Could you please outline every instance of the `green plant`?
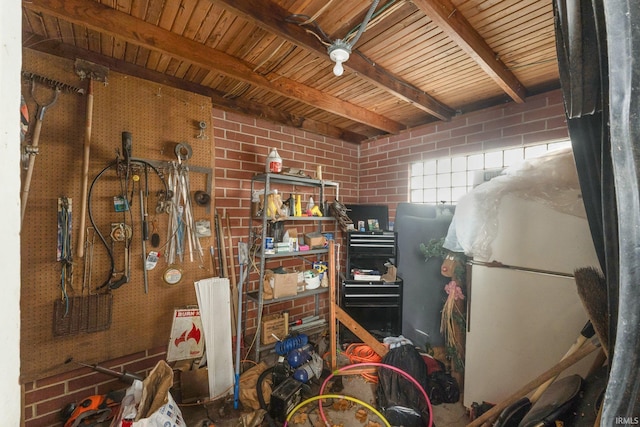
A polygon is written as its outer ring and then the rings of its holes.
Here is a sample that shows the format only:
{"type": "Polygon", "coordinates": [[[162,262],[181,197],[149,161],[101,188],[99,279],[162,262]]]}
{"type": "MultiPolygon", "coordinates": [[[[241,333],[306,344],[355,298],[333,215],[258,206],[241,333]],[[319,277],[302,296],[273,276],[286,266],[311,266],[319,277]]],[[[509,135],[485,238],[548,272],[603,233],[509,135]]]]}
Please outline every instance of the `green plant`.
{"type": "Polygon", "coordinates": [[[425,262],[434,257],[439,257],[443,259],[449,251],[443,248],[444,241],[444,237],[440,239],[431,239],[426,245],[423,243],[420,244],[420,250],[425,258],[425,262]]]}

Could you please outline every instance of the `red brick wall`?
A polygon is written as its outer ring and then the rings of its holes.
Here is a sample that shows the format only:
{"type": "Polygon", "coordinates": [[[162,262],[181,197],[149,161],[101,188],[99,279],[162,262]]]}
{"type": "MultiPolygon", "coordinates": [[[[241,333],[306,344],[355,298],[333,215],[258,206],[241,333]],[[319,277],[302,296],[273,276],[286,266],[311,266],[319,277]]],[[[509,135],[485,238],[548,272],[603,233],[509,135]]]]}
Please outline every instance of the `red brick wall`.
{"type": "MultiPolygon", "coordinates": [[[[264,173],[266,158],[271,148],[276,148],[283,161],[283,167],[300,169],[310,176],[315,177],[316,167],[321,165],[323,179],[340,183],[339,198],[344,203],[356,203],[358,198],[358,164],[359,146],[307,133],[293,128],[289,128],[237,114],[215,111],[213,123],[216,152],[215,177],[215,195],[216,207],[220,215],[226,214],[230,215],[234,248],[240,238],[247,243],[249,230],[251,177],[257,173],[264,173]]],[[[314,297],[308,297],[265,307],[265,314],[287,310],[292,320],[300,318],[313,311],[314,297]]],[[[250,300],[245,324],[247,333],[251,334],[255,330],[256,305],[250,300]]],[[[257,274],[253,273],[250,277],[249,291],[257,288],[257,274]]],[[[321,313],[329,313],[326,298],[321,298],[321,313]]],[[[301,260],[289,260],[284,262],[284,266],[300,266],[301,260]]],[[[303,228],[297,222],[298,233],[312,230],[303,228]]],[[[327,190],[328,195],[333,197],[332,191],[327,190]]],[[[303,195],[303,206],[307,198],[303,195]]],[[[288,191],[283,194],[288,197],[288,191]]]]}
{"type": "MultiPolygon", "coordinates": [[[[246,242],[248,237],[250,206],[250,179],[256,173],[263,172],[268,149],[276,147],[283,159],[283,166],[297,168],[314,177],[317,165],[323,165],[323,178],[340,183],[340,198],[343,203],[389,204],[392,219],[398,202],[408,202],[408,168],[412,162],[440,157],[466,154],[567,138],[561,93],[554,91],[528,99],[526,104],[508,104],[456,117],[450,122],[441,122],[413,129],[395,136],[382,138],[365,143],[360,146],[326,138],[241,115],[214,110],[213,122],[215,143],[215,206],[221,216],[229,215],[234,248],[240,238],[246,242]]],[[[27,427],[63,425],[57,419],[59,411],[69,402],[125,385],[85,368],[25,384],[25,418],[27,427]]],[[[165,357],[164,348],[124,357],[105,365],[116,369],[146,374],[158,360],[165,357]]],[[[288,309],[293,320],[313,310],[314,300],[310,297],[269,306],[267,313],[288,309]]],[[[248,334],[255,329],[255,304],[249,302],[246,323],[248,334]]],[[[320,303],[321,313],[328,313],[328,304],[326,293],[320,303]]],[[[255,288],[257,280],[253,273],[250,288],[255,288]]]]}
{"type": "Polygon", "coordinates": [[[359,162],[360,171],[359,188],[359,203],[380,204],[389,204],[390,219],[394,217],[397,203],[409,201],[408,184],[408,176],[411,163],[431,159],[496,150],[511,147],[524,146],[564,139],[568,137],[561,92],[557,90],[526,99],[526,104],[511,103],[455,117],[449,122],[438,122],[409,130],[398,135],[378,139],[362,145],[359,162]]]}
{"type": "MultiPolygon", "coordinates": [[[[89,368],[80,368],[61,374],[24,384],[24,411],[25,427],[63,426],[60,415],[62,409],[72,403],[79,403],[89,396],[104,394],[112,390],[125,389],[129,385],[120,381],[109,375],[97,372],[89,368]]],[[[125,356],[100,365],[119,372],[137,373],[142,376],[146,376],[159,360],[166,360],[166,348],[162,347],[125,356]]],[[[78,366],[71,362],[68,366],[78,366]]]]}

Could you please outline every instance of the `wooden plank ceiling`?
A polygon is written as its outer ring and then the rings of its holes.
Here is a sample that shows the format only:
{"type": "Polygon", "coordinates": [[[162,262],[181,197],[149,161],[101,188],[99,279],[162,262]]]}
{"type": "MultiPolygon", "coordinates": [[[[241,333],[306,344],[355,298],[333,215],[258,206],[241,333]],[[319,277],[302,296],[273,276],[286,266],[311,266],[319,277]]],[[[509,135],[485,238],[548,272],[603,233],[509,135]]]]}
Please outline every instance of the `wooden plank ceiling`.
{"type": "Polygon", "coordinates": [[[244,113],[334,138],[357,143],[438,120],[446,121],[458,114],[509,101],[523,103],[530,95],[559,87],[551,0],[379,0],[363,35],[353,47],[342,76],[334,76],[327,48],[335,39],[351,40],[373,4],[371,0],[31,0],[23,2],[23,48],[36,49],[71,59],[82,58],[124,73],[207,95],[218,108],[244,113]]]}

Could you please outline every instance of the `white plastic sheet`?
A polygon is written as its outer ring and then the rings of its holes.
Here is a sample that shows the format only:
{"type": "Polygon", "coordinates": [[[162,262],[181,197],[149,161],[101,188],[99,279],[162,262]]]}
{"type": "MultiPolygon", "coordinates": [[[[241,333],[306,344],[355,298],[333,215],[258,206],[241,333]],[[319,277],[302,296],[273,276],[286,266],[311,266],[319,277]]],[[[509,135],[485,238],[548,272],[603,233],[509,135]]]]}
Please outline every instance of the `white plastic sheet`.
{"type": "Polygon", "coordinates": [[[211,398],[216,398],[229,394],[233,391],[234,375],[232,349],[232,338],[230,316],[230,287],[228,278],[210,278],[195,282],[195,287],[205,339],[205,349],[208,367],[209,393],[211,398]]]}
{"type": "Polygon", "coordinates": [[[503,174],[475,188],[461,199],[456,207],[455,213],[444,243],[445,248],[455,252],[462,252],[471,257],[491,259],[491,245],[498,231],[498,214],[503,196],[512,195],[523,199],[535,201],[544,204],[557,211],[584,218],[586,217],[580,191],[574,159],[571,149],[562,149],[534,159],[524,161],[505,170],[503,174]]]}

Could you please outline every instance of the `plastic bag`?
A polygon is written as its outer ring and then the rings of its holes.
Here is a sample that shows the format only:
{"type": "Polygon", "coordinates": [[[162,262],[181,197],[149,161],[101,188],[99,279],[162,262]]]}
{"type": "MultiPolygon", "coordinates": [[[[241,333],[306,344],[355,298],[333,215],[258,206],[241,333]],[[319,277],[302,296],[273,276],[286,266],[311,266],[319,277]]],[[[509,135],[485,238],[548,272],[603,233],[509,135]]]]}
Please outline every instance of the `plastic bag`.
{"type": "Polygon", "coordinates": [[[443,403],[455,403],[459,401],[460,397],[460,392],[458,383],[450,374],[444,371],[438,371],[429,375],[428,380],[428,384],[426,390],[432,405],[437,405],[443,403]]]}
{"type": "Polygon", "coordinates": [[[128,388],[121,404],[120,410],[111,423],[110,427],[182,427],[186,425],[183,419],[180,409],[170,394],[169,389],[173,383],[173,371],[162,359],[156,365],[144,382],[137,380],[128,388]]]}
{"type": "MultiPolygon", "coordinates": [[[[264,361],[262,361],[244,372],[240,377],[240,389],[239,398],[244,408],[256,410],[260,409],[260,403],[257,396],[257,381],[261,374],[268,368],[264,361]]],[[[262,394],[265,400],[265,403],[268,403],[271,395],[271,379],[270,376],[262,382],[262,394]]]]}
{"type": "Polygon", "coordinates": [[[420,413],[411,408],[400,406],[392,406],[385,409],[384,415],[392,426],[412,427],[423,427],[426,425],[420,413]]]}
{"type": "MultiPolygon", "coordinates": [[[[378,384],[376,388],[376,397],[377,403],[385,416],[394,418],[394,422],[398,421],[404,425],[411,426],[420,420],[424,426],[429,417],[429,409],[421,392],[413,383],[393,370],[381,369],[378,373],[378,384]]],[[[412,345],[406,344],[391,349],[383,359],[382,362],[400,369],[411,376],[420,384],[423,389],[427,390],[428,378],[427,367],[419,353],[412,345]]]]}

